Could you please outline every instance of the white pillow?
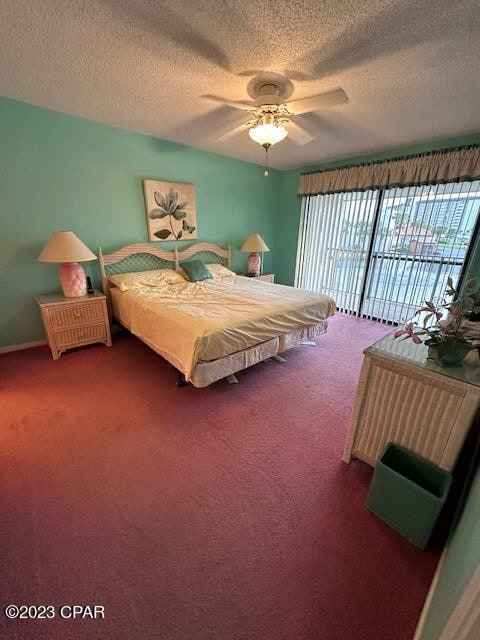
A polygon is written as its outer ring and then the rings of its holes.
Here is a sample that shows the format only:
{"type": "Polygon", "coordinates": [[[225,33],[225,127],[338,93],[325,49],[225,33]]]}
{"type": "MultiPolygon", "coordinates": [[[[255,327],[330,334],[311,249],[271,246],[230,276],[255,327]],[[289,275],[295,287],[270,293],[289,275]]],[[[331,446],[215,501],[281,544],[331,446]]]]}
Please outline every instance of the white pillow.
{"type": "Polygon", "coordinates": [[[236,275],[235,273],[226,267],[220,264],[212,263],[206,264],[206,265],[210,271],[214,279],[219,279],[225,277],[231,277],[236,275]]]}
{"type": "Polygon", "coordinates": [[[128,291],[129,288],[137,284],[143,284],[151,286],[162,284],[167,284],[169,285],[185,283],[186,281],[184,277],[179,273],[172,269],[159,269],[161,270],[156,270],[140,272],[126,273],[108,277],[112,283],[122,291],[128,291]]]}

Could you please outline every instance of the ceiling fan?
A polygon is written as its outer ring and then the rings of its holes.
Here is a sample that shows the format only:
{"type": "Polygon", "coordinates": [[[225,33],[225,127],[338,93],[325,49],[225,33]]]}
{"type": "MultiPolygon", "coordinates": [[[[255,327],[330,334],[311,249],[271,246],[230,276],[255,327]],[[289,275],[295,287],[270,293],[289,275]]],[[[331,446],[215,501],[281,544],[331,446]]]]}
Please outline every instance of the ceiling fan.
{"type": "Polygon", "coordinates": [[[315,138],[309,132],[293,119],[310,113],[325,107],[341,105],[349,102],[348,96],[343,89],[338,88],[319,94],[300,99],[289,100],[294,90],[294,84],[286,77],[275,73],[261,73],[251,79],[247,86],[247,91],[251,99],[250,101],[229,100],[216,95],[203,95],[204,98],[245,111],[249,114],[250,119],[217,139],[221,141],[228,139],[248,129],[250,138],[264,147],[266,152],[265,175],[268,175],[268,151],[271,146],[290,136],[292,140],[298,144],[307,144],[315,138]]]}

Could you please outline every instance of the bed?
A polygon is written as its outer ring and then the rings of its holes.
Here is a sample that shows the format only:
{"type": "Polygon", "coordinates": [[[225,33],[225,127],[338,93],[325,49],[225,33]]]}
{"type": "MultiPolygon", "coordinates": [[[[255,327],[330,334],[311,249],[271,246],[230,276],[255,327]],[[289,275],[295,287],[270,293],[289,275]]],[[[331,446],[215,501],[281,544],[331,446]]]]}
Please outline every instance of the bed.
{"type": "Polygon", "coordinates": [[[231,267],[231,250],[211,243],[197,243],[182,251],[167,251],[152,244],[136,244],[128,245],[110,254],[104,254],[99,247],[99,261],[103,289],[108,301],[110,312],[114,319],[172,364],[185,379],[197,387],[204,387],[225,377],[230,382],[236,381],[235,373],[261,361],[272,358],[282,361],[280,354],[304,341],[311,340],[327,330],[327,318],[335,313],[335,302],[327,296],[241,276],[233,276],[195,282],[184,281],[174,284],[153,284],[145,280],[136,281],[125,291],[113,285],[112,279],[118,282],[118,275],[164,269],[181,270],[181,263],[196,259],[206,263],[231,267]]]}

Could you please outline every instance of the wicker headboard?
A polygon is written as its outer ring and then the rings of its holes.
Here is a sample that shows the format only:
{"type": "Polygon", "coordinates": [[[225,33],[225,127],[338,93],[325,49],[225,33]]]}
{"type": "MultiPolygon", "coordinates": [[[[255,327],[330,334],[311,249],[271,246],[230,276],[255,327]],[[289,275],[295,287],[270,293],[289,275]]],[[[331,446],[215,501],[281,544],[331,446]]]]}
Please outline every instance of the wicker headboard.
{"type": "Polygon", "coordinates": [[[114,275],[131,272],[155,270],[165,268],[177,269],[180,262],[199,259],[206,263],[217,263],[231,268],[231,248],[224,249],[213,243],[199,242],[182,251],[178,251],[176,245],[173,251],[168,251],[153,244],[145,243],[127,245],[110,254],[104,254],[99,246],[98,255],[103,291],[108,297],[110,285],[109,277],[114,275]]]}

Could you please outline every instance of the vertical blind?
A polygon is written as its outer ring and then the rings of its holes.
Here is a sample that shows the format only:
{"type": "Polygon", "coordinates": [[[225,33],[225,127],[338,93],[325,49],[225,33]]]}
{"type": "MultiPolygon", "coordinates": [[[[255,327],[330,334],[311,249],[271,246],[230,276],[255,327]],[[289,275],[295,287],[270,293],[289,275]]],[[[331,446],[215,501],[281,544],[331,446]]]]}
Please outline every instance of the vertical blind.
{"type": "Polygon", "coordinates": [[[411,317],[424,300],[442,298],[448,276],[458,282],[477,220],[480,207],[480,181],[454,183],[307,196],[302,198],[302,202],[295,283],[299,287],[326,293],[336,299],[338,310],[388,322],[401,322],[411,317]]]}
{"type": "Polygon", "coordinates": [[[369,242],[379,195],[379,191],[367,191],[302,197],[301,219],[297,257],[295,284],[301,288],[326,293],[336,300],[337,308],[342,311],[355,313],[359,311],[361,292],[364,284],[369,242]]]}

